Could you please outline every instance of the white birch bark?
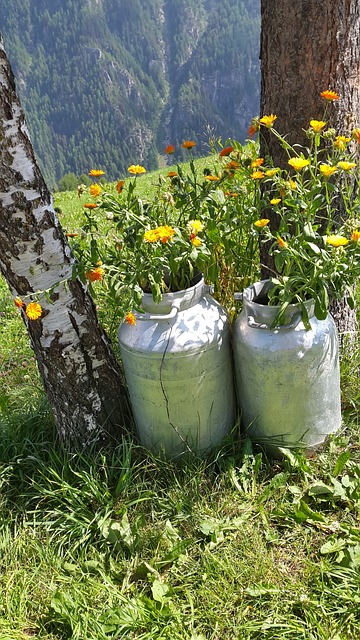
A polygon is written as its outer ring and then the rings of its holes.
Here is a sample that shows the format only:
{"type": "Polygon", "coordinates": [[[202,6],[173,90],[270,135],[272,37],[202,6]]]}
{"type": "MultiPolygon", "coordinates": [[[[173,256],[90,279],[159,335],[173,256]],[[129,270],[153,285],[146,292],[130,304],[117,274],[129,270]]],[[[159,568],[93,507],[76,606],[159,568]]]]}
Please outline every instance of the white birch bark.
{"type": "Polygon", "coordinates": [[[52,204],[52,199],[36,162],[23,114],[16,92],[14,78],[0,37],[0,268],[14,296],[26,297],[26,302],[38,299],[37,292],[54,288],[49,302],[44,296],[39,300],[44,312],[39,320],[29,320],[23,311],[23,318],[27,327],[45,389],[53,411],[58,431],[63,439],[77,440],[84,446],[106,433],[121,434],[127,412],[127,400],[119,366],[98,323],[95,306],[80,280],[71,281],[73,259],[52,204]],[[63,280],[68,280],[67,286],[55,284],[63,280]]]}

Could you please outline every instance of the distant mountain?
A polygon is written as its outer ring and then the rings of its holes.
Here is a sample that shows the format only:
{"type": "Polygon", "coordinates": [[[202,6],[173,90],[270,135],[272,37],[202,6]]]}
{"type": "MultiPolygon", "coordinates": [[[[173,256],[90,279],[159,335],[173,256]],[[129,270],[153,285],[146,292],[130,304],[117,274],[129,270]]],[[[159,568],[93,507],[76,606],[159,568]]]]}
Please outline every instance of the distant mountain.
{"type": "Polygon", "coordinates": [[[164,162],[162,151],[167,144],[179,145],[185,138],[197,141],[196,154],[207,153],[209,138],[225,140],[229,137],[244,140],[251,117],[258,112],[259,94],[259,60],[260,0],[6,0],[1,8],[0,28],[16,78],[32,139],[41,166],[50,187],[54,186],[63,175],[70,172],[80,175],[92,167],[105,169],[108,179],[116,179],[125,174],[129,164],[143,164],[149,170],[164,162]]]}

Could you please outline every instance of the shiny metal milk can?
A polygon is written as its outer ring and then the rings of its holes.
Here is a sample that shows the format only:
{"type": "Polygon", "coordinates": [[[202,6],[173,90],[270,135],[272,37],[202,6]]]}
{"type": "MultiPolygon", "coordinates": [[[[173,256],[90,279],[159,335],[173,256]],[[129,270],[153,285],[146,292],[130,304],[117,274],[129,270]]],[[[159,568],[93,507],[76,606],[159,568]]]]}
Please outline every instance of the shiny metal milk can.
{"type": "Polygon", "coordinates": [[[314,315],[313,301],[306,302],[311,328],[307,331],[302,323],[299,305],[289,305],[284,325],[271,329],[280,307],[261,304],[272,283],[268,279],[256,283],[243,292],[244,307],[235,324],[233,340],[235,373],[242,426],[247,435],[253,440],[261,444],[271,455],[279,455],[278,447],[302,448],[310,452],[323,443],[328,435],[337,431],[341,425],[340,382],[337,331],[331,315],[324,320],[318,320],[314,315]]]}
{"type": "Polygon", "coordinates": [[[118,335],[122,360],[134,417],[141,442],[144,446],[172,458],[190,451],[202,455],[221,441],[234,425],[236,408],[230,342],[230,329],[227,317],[223,309],[210,295],[203,279],[194,286],[181,292],[165,294],[159,304],[155,304],[151,294],[144,294],[142,304],[145,313],[135,313],[136,325],[121,324],[118,335]]]}

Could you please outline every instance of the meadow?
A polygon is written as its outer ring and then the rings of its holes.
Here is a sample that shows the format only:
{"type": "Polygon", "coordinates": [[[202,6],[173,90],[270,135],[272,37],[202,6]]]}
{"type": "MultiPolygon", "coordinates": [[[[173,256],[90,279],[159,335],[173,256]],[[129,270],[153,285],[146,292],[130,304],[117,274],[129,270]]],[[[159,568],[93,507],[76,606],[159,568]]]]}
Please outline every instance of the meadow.
{"type": "MultiPolygon", "coordinates": [[[[238,424],[221,447],[206,459],[189,458],[180,464],[165,461],[142,449],[136,439],[132,423],[122,440],[100,450],[73,451],[63,446],[58,440],[25,329],[4,281],[0,280],[0,639],[95,640],[121,639],[220,640],[353,640],[359,636],[360,620],[360,414],[360,344],[343,352],[341,364],[343,427],[312,459],[287,450],[282,461],[272,459],[240,434],[238,424]]],[[[61,222],[68,232],[77,232],[81,226],[82,205],[87,196],[70,192],[54,194],[61,222]]],[[[144,190],[151,190],[158,174],[141,177],[144,190]]]]}

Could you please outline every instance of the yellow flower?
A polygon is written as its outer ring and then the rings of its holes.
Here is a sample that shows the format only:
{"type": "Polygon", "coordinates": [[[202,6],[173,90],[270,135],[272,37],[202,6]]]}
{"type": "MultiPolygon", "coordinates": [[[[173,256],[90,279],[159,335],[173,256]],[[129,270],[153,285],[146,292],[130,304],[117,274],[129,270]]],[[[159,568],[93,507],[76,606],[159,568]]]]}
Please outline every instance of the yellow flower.
{"type": "Polygon", "coordinates": [[[289,179],[289,185],[290,189],[295,190],[297,189],[297,185],[296,181],[295,181],[291,179],[289,179]]]}
{"type": "Polygon", "coordinates": [[[265,175],[268,177],[273,177],[279,170],[279,168],[274,168],[266,170],[265,175]]]}
{"type": "Polygon", "coordinates": [[[136,324],[136,318],[134,314],[130,312],[125,316],[125,322],[126,322],[131,325],[135,326],[136,324]]]}
{"type": "Polygon", "coordinates": [[[100,267],[96,267],[96,268],[90,270],[85,273],[86,278],[91,282],[97,281],[101,280],[105,272],[103,271],[105,270],[100,267]]]}
{"type": "Polygon", "coordinates": [[[26,307],[25,312],[27,316],[30,320],[36,320],[40,318],[42,314],[42,308],[40,304],[36,302],[30,302],[26,307]]]}
{"type": "Polygon", "coordinates": [[[254,226],[259,227],[257,228],[262,228],[269,224],[270,220],[265,218],[264,219],[260,219],[254,222],[254,226]]]}
{"type": "Polygon", "coordinates": [[[354,230],[352,233],[351,240],[355,242],[359,242],[360,240],[360,230],[354,230]]]}
{"type": "Polygon", "coordinates": [[[338,170],[336,166],[332,166],[327,164],[320,164],[319,166],[319,170],[324,177],[329,177],[333,174],[338,170]]]}
{"type": "Polygon", "coordinates": [[[219,179],[219,177],[212,175],[207,175],[205,178],[206,180],[211,181],[218,181],[219,179]]]}
{"type": "Polygon", "coordinates": [[[89,171],[89,176],[94,177],[99,177],[103,175],[105,175],[105,171],[93,169],[89,171]]]}
{"type": "Polygon", "coordinates": [[[158,242],[156,241],[159,239],[159,235],[157,229],[152,230],[152,229],[145,231],[144,236],[144,241],[150,243],[158,242]]]}
{"type": "Polygon", "coordinates": [[[326,239],[327,244],[329,244],[335,247],[339,247],[347,245],[349,241],[346,237],[339,235],[328,235],[326,239]]]}
{"type": "Polygon", "coordinates": [[[360,144],[360,128],[357,128],[353,129],[352,134],[351,132],[351,137],[355,140],[360,144]]]}
{"type": "Polygon", "coordinates": [[[356,167],[356,163],[349,162],[345,161],[339,161],[337,164],[337,166],[345,171],[348,171],[356,167]]]}
{"type": "Polygon", "coordinates": [[[339,100],[340,96],[334,91],[330,90],[326,90],[322,92],[321,91],[320,96],[324,99],[330,101],[332,101],[339,100]]]}
{"type": "Polygon", "coordinates": [[[264,163],[264,159],[262,158],[257,158],[251,162],[251,168],[255,168],[260,166],[264,163]]]}
{"type": "Polygon", "coordinates": [[[202,231],[204,228],[204,224],[199,220],[191,220],[187,223],[190,228],[194,233],[198,233],[202,231]]]}
{"type": "Polygon", "coordinates": [[[97,184],[92,184],[94,185],[90,185],[89,189],[91,196],[96,197],[100,195],[101,191],[101,187],[97,184]]]}
{"type": "Polygon", "coordinates": [[[163,225],[165,226],[160,226],[157,228],[158,236],[161,242],[164,243],[171,241],[175,233],[175,230],[171,227],[167,225],[163,225]]]}
{"type": "Polygon", "coordinates": [[[300,157],[293,157],[288,160],[288,164],[296,171],[299,171],[310,164],[310,161],[300,157]]]}
{"type": "Polygon", "coordinates": [[[201,245],[202,244],[202,240],[196,236],[192,238],[191,239],[191,243],[196,247],[201,245]]]}
{"type": "Polygon", "coordinates": [[[263,116],[262,118],[260,118],[259,122],[265,126],[271,128],[277,118],[277,116],[273,114],[267,116],[263,116]]]}
{"type": "Polygon", "coordinates": [[[314,132],[318,133],[326,126],[326,122],[325,121],[311,120],[310,121],[310,125],[314,132]]]}
{"type": "Polygon", "coordinates": [[[350,138],[345,136],[336,136],[334,143],[334,146],[339,149],[341,150],[345,150],[348,142],[350,142],[350,138]]]}
{"type": "Polygon", "coordinates": [[[282,249],[287,247],[287,245],[286,241],[285,241],[279,236],[278,235],[277,241],[280,248],[282,249]]]}
{"type": "Polygon", "coordinates": [[[134,175],[137,175],[146,173],[146,169],[140,165],[132,165],[128,168],[128,172],[134,175]]]}
{"type": "Polygon", "coordinates": [[[270,204],[275,205],[279,204],[281,202],[281,198],[274,198],[270,200],[270,204]]]}
{"type": "Polygon", "coordinates": [[[250,176],[252,179],[257,180],[261,179],[265,176],[264,172],[260,171],[261,170],[257,170],[253,172],[252,173],[250,176]]]}

